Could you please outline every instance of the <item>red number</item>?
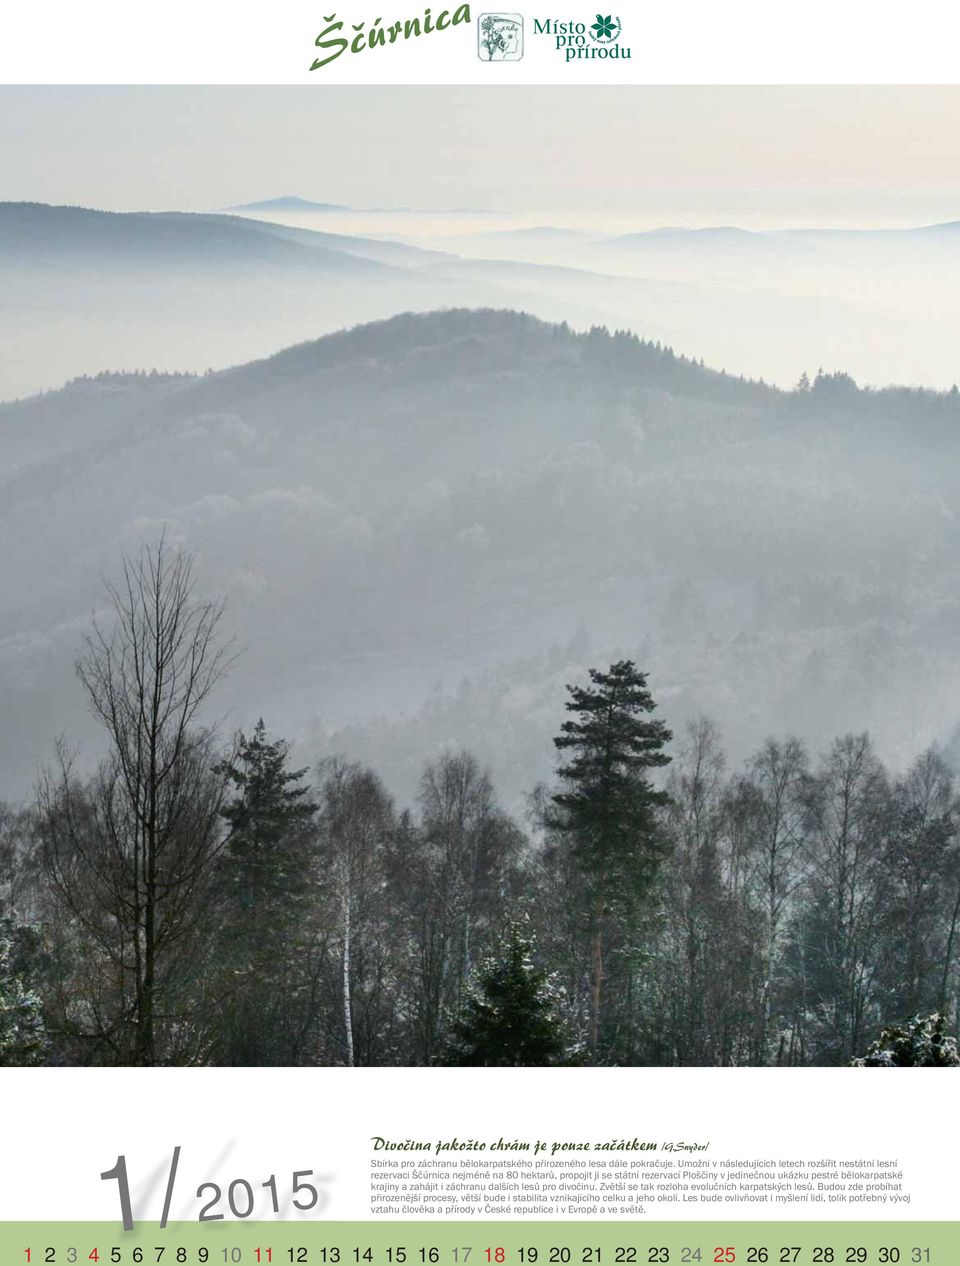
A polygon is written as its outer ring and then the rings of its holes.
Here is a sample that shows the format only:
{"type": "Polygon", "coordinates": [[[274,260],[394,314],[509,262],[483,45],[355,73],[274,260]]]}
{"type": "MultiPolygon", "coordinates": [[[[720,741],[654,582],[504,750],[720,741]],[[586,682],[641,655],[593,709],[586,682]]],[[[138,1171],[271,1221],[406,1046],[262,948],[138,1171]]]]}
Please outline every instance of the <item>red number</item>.
{"type": "Polygon", "coordinates": [[[97,1248],[94,1248],[88,1255],[88,1259],[96,1263],[99,1262],[99,1253],[97,1248]]]}
{"type": "Polygon", "coordinates": [[[734,1263],[736,1260],[735,1247],[729,1246],[721,1246],[715,1248],[714,1263],[734,1263]]]}

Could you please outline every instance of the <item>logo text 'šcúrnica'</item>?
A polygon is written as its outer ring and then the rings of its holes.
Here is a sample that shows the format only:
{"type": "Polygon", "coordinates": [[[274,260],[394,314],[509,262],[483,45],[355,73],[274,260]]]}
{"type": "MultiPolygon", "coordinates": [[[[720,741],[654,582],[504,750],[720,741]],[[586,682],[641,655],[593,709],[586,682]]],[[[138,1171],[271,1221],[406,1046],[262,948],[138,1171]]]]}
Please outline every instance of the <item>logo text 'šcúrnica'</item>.
{"type": "Polygon", "coordinates": [[[315,58],[309,70],[314,71],[328,64],[346,52],[357,53],[448,29],[471,21],[469,4],[464,4],[452,11],[445,9],[433,16],[431,8],[426,8],[423,16],[397,21],[388,26],[381,25],[382,19],[378,17],[368,28],[365,21],[351,25],[346,34],[341,34],[345,23],[334,14],[322,19],[327,25],[315,39],[315,48],[326,51],[326,56],[315,58]]]}

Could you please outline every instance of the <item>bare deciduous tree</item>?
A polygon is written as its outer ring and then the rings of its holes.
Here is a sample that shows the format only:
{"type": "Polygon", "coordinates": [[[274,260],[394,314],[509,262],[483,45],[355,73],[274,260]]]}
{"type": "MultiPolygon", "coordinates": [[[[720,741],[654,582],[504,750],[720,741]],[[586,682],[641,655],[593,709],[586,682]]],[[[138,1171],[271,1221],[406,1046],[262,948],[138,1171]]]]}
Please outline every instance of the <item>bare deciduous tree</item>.
{"type": "Polygon", "coordinates": [[[80,795],[66,758],[40,791],[49,869],[67,906],[112,961],[133,1041],[120,1047],[136,1064],[153,1064],[163,1055],[158,1044],[158,1000],[175,985],[177,948],[188,942],[222,838],[223,778],[216,776],[209,732],[200,727],[200,710],[229,663],[231,649],[217,637],[223,606],[198,595],[190,555],[170,549],[163,538],[135,559],[124,557],[120,583],[106,586],[111,609],[107,618],[97,618],[76,669],[94,712],[106,729],[111,747],[85,794],[80,795]]]}

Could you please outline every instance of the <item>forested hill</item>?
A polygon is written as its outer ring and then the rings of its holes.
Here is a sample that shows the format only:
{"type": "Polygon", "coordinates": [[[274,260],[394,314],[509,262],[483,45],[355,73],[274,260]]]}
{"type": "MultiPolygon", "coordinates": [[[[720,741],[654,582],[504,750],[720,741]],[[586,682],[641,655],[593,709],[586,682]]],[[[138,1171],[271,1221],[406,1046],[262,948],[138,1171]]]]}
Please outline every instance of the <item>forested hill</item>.
{"type": "MultiPolygon", "coordinates": [[[[960,422],[960,396],[956,387],[946,392],[903,387],[860,388],[847,373],[815,371],[791,393],[762,382],[726,373],[632,332],[595,327],[585,334],[517,311],[486,309],[446,309],[427,313],[405,313],[301,343],[265,358],[208,375],[105,372],[72,380],[62,392],[50,392],[15,405],[59,413],[85,407],[79,393],[95,392],[98,403],[106,403],[105,388],[117,398],[120,392],[156,396],[158,387],[177,386],[175,409],[245,402],[272,392],[310,387],[310,379],[321,377],[335,389],[346,380],[360,390],[373,379],[379,387],[387,374],[396,388],[427,390],[446,379],[495,389],[537,380],[546,391],[552,386],[607,398],[617,391],[634,389],[760,412],[772,419],[793,416],[818,416],[825,410],[858,418],[902,421],[906,432],[928,425],[947,434],[960,422]]],[[[113,412],[118,398],[106,404],[113,412]]]]}
{"type": "Polygon", "coordinates": [[[60,391],[0,407],[0,529],[18,545],[0,558],[0,689],[8,703],[0,720],[0,764],[7,796],[23,794],[60,730],[85,741],[90,732],[71,667],[90,612],[119,556],[162,529],[197,552],[204,585],[226,597],[228,618],[247,651],[224,687],[224,709],[247,725],[263,712],[273,729],[370,758],[403,793],[425,750],[465,741],[491,763],[508,800],[548,770],[549,734],[580,651],[557,651],[585,628],[594,659],[623,652],[645,664],[674,724],[706,710],[726,729],[735,758],[772,731],[794,730],[814,744],[846,730],[873,729],[883,755],[896,764],[952,732],[960,712],[958,656],[957,393],[860,390],[846,375],[815,375],[806,389],[789,392],[722,374],[630,334],[582,333],[511,311],[457,309],[397,317],[294,346],[276,355],[207,376],[105,374],[73,381],[60,391]]]}
{"type": "Polygon", "coordinates": [[[770,403],[781,394],[772,388],[712,370],[667,348],[625,331],[613,332],[597,327],[584,334],[574,333],[567,324],[551,324],[521,312],[489,309],[454,309],[421,314],[405,313],[385,321],[364,325],[287,349],[274,356],[218,376],[218,382],[239,383],[241,391],[291,376],[303,377],[327,371],[378,365],[403,374],[401,381],[436,380],[446,377],[496,387],[502,375],[550,382],[557,374],[565,386],[597,391],[605,386],[634,386],[742,405],[770,403]]]}
{"type": "Polygon", "coordinates": [[[566,324],[547,323],[522,312],[487,309],[454,309],[422,314],[408,313],[297,345],[268,358],[217,376],[218,385],[229,379],[239,382],[241,392],[276,383],[279,376],[302,376],[374,362],[415,377],[421,365],[429,377],[456,376],[465,380],[483,380],[492,374],[551,379],[557,374],[565,386],[593,392],[637,388],[715,404],[763,411],[773,417],[800,414],[814,417],[823,410],[844,412],[856,417],[903,421],[907,430],[922,423],[960,425],[960,395],[955,385],[948,393],[893,385],[880,389],[861,389],[849,375],[812,370],[794,392],[785,392],[762,382],[716,370],[657,341],[648,341],[631,331],[595,327],[586,333],[576,333],[566,324]]]}

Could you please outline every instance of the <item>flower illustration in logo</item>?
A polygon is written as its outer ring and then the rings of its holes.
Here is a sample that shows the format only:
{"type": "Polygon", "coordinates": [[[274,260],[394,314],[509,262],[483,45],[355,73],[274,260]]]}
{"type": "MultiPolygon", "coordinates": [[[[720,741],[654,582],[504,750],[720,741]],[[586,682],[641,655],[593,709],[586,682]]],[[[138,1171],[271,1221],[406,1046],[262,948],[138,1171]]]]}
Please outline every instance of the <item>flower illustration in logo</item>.
{"type": "Polygon", "coordinates": [[[478,54],[483,61],[518,61],[523,56],[523,20],[520,14],[481,14],[478,24],[478,54]]]}
{"type": "Polygon", "coordinates": [[[618,38],[621,29],[619,19],[610,15],[604,16],[598,13],[596,17],[596,22],[592,24],[590,28],[593,39],[599,42],[609,42],[618,38]]]}

